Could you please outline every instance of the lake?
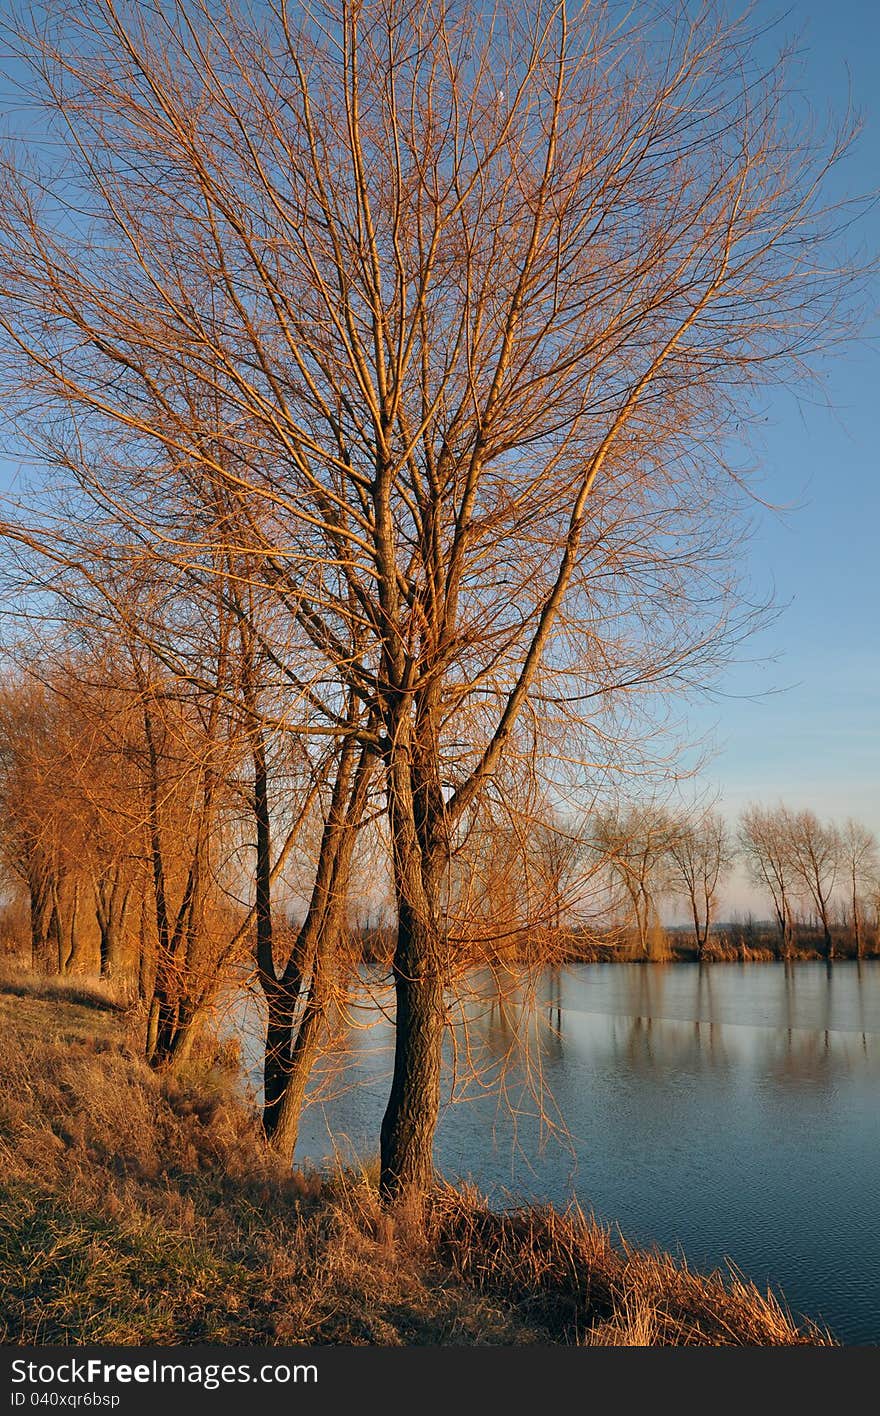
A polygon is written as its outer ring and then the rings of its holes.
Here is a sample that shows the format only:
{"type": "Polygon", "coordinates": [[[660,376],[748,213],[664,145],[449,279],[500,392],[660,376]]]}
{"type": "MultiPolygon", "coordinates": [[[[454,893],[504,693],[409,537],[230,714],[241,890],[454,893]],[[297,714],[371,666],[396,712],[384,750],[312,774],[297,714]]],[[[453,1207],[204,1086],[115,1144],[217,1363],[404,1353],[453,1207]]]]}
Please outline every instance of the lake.
{"type": "MultiPolygon", "coordinates": [[[[437,1165],[448,1179],[471,1179],[497,1202],[537,1199],[563,1205],[573,1198],[639,1245],[658,1243],[702,1270],[731,1260],[747,1277],[781,1291],[794,1313],[808,1313],[846,1344],[880,1344],[880,961],[859,964],[578,965],[549,972],[539,980],[534,1001],[488,977],[477,979],[464,1008],[469,1026],[454,1029],[436,1148],[437,1165]]],[[[393,1029],[386,1015],[389,993],[366,990],[349,1008],[342,1064],[321,1067],[301,1131],[297,1163],[375,1157],[390,1075],[393,1029]]],[[[259,1087],[259,1021],[250,1009],[241,1025],[253,1084],[259,1087]]]]}

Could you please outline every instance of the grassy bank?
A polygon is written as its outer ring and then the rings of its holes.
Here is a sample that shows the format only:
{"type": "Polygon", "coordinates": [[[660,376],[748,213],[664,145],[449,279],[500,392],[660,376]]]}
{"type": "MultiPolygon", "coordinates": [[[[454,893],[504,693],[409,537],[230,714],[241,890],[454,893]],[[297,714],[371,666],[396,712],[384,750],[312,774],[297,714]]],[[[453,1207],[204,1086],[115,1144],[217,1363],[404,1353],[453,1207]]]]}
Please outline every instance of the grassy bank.
{"type": "Polygon", "coordinates": [[[664,1255],[633,1252],[575,1210],[562,1214],[545,1207],[495,1213],[477,1193],[440,1187],[430,1200],[424,1225],[382,1212],[369,1178],[345,1173],[329,1178],[288,1172],[262,1147],[254,1116],[239,1091],[233,1057],[205,1052],[182,1078],[157,1077],[139,1059],[131,1030],[134,1020],[98,988],[0,982],[0,1338],[7,1343],[444,1344],[785,1345],[828,1342],[818,1330],[798,1329],[775,1301],[749,1285],[718,1275],[698,1276],[664,1255]]]}

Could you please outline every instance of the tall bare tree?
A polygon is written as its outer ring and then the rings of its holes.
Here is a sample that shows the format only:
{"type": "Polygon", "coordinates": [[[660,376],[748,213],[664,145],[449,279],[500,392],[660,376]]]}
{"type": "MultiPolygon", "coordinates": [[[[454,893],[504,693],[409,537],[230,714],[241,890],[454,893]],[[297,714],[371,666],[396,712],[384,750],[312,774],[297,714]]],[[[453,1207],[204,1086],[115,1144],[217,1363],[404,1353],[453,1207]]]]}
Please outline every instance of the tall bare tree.
{"type": "Polygon", "coordinates": [[[841,870],[845,872],[849,888],[852,925],[857,959],[862,957],[864,948],[864,900],[876,886],[880,869],[880,857],[876,835],[861,823],[852,818],[848,818],[841,829],[839,837],[841,870]]]}
{"type": "Polygon", "coordinates": [[[72,741],[57,702],[43,684],[29,676],[9,677],[0,696],[0,808],[2,812],[2,847],[6,866],[25,888],[30,924],[31,959],[36,970],[65,973],[76,951],[73,942],[74,922],[65,930],[63,901],[79,843],[69,782],[72,768],[70,757],[72,741]]]}
{"type": "Polygon", "coordinates": [[[442,921],[445,877],[466,817],[509,753],[537,750],[542,717],[576,721],[608,764],[610,711],[646,688],[704,677],[734,633],[732,551],[739,488],[718,459],[725,433],[765,378],[802,371],[809,352],[839,330],[840,271],[815,253],[833,221],[816,193],[845,138],[824,149],[788,123],[780,73],[748,66],[747,30],[686,6],[620,17],[609,4],[452,5],[443,0],[338,0],[319,14],[274,0],[259,12],[197,0],[142,4],[97,0],[19,38],[46,107],[66,133],[64,179],[50,188],[44,168],[10,154],[4,166],[0,240],[0,327],[5,333],[7,412],[42,455],[72,478],[89,505],[124,517],[142,553],[199,567],[218,539],[216,486],[236,495],[236,522],[266,588],[284,604],[306,638],[315,672],[286,663],[291,694],[309,710],[307,731],[349,737],[383,761],[397,915],[395,1068],[381,1135],[381,1187],[388,1198],[431,1183],[449,959],[442,921]],[[174,512],[184,471],[190,511],[185,530],[174,512]]]}
{"type": "Polygon", "coordinates": [[[832,959],[834,952],[834,943],[831,928],[831,901],[841,865],[841,845],[838,830],[832,823],[823,824],[812,811],[806,810],[790,815],[789,820],[789,846],[791,866],[805,896],[814,909],[822,928],[825,958],[832,959]]]}
{"type": "Polygon", "coordinates": [[[753,883],[765,887],[770,895],[779,931],[782,956],[787,960],[791,957],[794,935],[794,906],[798,887],[791,852],[791,815],[785,807],[765,808],[753,804],[741,816],[738,831],[738,841],[753,883]]]}
{"type": "Polygon", "coordinates": [[[669,860],[680,891],[690,910],[698,959],[703,959],[716,908],[718,890],[734,861],[734,847],[726,822],[716,811],[706,811],[676,821],[669,845],[669,860]]]}
{"type": "Polygon", "coordinates": [[[671,812],[655,803],[649,803],[619,804],[596,812],[592,828],[593,848],[606,863],[611,875],[628,906],[629,921],[634,928],[640,958],[649,959],[659,918],[659,898],[671,887],[670,852],[680,827],[671,812]]]}

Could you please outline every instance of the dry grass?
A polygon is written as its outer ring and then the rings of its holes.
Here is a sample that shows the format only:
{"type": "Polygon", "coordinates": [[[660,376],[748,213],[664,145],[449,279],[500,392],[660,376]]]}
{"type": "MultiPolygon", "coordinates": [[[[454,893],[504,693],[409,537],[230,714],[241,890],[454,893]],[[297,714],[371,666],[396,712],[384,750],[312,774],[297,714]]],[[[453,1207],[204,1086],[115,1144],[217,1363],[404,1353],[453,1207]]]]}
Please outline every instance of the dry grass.
{"type": "Polygon", "coordinates": [[[121,1012],[125,1010],[126,1000],[114,984],[97,976],[48,977],[35,975],[21,968],[16,968],[5,962],[0,968],[0,992],[6,996],[64,1004],[72,1004],[102,1012],[121,1012]]]}
{"type": "Polygon", "coordinates": [[[831,1345],[829,1336],[810,1324],[800,1330],[773,1294],[764,1294],[734,1273],[699,1275],[661,1251],[637,1251],[621,1241],[613,1243],[610,1231],[573,1205],[564,1213],[547,1206],[501,1212],[491,1209],[476,1191],[444,1189],[434,1199],[431,1227],[435,1243],[457,1274],[475,1286],[508,1297],[536,1323],[555,1333],[557,1341],[590,1345],[741,1345],[748,1346],[831,1345]]]}
{"type": "Polygon", "coordinates": [[[507,1344],[535,1340],[512,1308],[434,1271],[422,1258],[373,1228],[360,1209],[369,1187],[364,1178],[291,1174],[262,1146],[254,1114],[240,1093],[232,1058],[204,1050],[183,1077],[160,1078],[142,1063],[115,1005],[49,1000],[19,980],[13,991],[0,990],[0,1340],[15,1343],[333,1343],[395,1345],[447,1342],[507,1344]]]}
{"type": "Polygon", "coordinates": [[[828,1341],[815,1331],[799,1332],[776,1302],[736,1279],[701,1278],[665,1256],[633,1253],[575,1210],[563,1215],[546,1208],[495,1213],[476,1192],[439,1188],[423,1216],[382,1210],[370,1174],[339,1173],[331,1178],[290,1173],[262,1146],[253,1110],[239,1090],[234,1056],[205,1048],[182,1077],[159,1078],[141,1062],[130,1029],[137,1020],[99,990],[16,981],[0,985],[0,1336],[6,1343],[433,1344],[786,1344],[828,1341]]]}

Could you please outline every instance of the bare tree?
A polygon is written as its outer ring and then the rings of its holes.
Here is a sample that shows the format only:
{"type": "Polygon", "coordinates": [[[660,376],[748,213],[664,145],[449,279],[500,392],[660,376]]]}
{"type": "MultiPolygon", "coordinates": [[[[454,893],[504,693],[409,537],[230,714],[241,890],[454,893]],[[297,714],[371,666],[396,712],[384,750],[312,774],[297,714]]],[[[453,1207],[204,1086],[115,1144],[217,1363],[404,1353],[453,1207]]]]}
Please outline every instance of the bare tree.
{"type": "Polygon", "coordinates": [[[741,815],[738,833],[739,843],[750,875],[754,883],[766,887],[770,895],[779,931],[781,952],[786,960],[790,959],[794,940],[794,905],[797,887],[791,848],[791,815],[783,805],[773,809],[751,806],[741,815]]]}
{"type": "Polygon", "coordinates": [[[537,916],[551,932],[551,959],[555,953],[557,962],[563,949],[566,930],[570,934],[592,893],[595,872],[590,861],[586,825],[583,821],[567,819],[557,810],[551,808],[535,823],[530,840],[533,873],[538,883],[538,896],[542,904],[537,916]]]}
{"type": "Polygon", "coordinates": [[[529,769],[531,763],[508,758],[473,806],[459,831],[447,878],[447,901],[444,907],[445,929],[450,955],[450,974],[473,969],[490,960],[500,964],[506,956],[519,973],[560,962],[596,865],[591,861],[582,820],[562,813],[529,769]]]}
{"type": "Polygon", "coordinates": [[[101,692],[82,678],[95,664],[39,652],[9,676],[0,701],[0,732],[3,741],[0,781],[4,820],[3,834],[6,857],[27,888],[30,900],[32,958],[35,966],[53,972],[98,971],[105,977],[123,970],[123,916],[134,881],[140,839],[136,826],[132,830],[133,786],[121,742],[113,737],[118,724],[119,696],[101,692]],[[98,931],[93,952],[86,921],[92,910],[98,931]]]}
{"type": "Polygon", "coordinates": [[[830,906],[841,863],[841,845],[838,831],[833,824],[822,824],[812,811],[806,810],[789,816],[789,848],[792,868],[807,898],[815,909],[822,928],[825,958],[833,959],[834,945],[830,920],[830,906]]]}
{"type": "Polygon", "coordinates": [[[285,605],[308,644],[313,673],[287,661],[289,689],[309,710],[305,731],[348,738],[383,761],[397,916],[395,1065],[381,1136],[383,1194],[422,1189],[431,1182],[449,958],[442,922],[444,878],[465,820],[508,754],[540,750],[542,718],[576,722],[606,766],[625,755],[609,716],[650,686],[701,681],[745,622],[734,617],[732,565],[739,489],[718,458],[726,430],[768,376],[799,373],[810,350],[834,337],[844,281],[815,251],[830,227],[817,184],[846,141],[819,157],[813,137],[787,127],[779,72],[748,69],[747,30],[687,9],[619,18],[607,4],[486,7],[388,0],[337,4],[320,17],[277,0],[259,14],[197,0],[137,5],[98,0],[64,13],[59,43],[46,29],[24,33],[19,45],[67,134],[65,176],[46,206],[47,174],[11,157],[4,165],[0,241],[0,317],[15,427],[96,506],[124,519],[142,554],[194,570],[216,546],[216,487],[236,496],[235,524],[266,589],[285,605]],[[184,477],[188,511],[185,528],[174,511],[184,477]]]}
{"type": "MultiPolygon", "coordinates": [[[[78,763],[77,770],[91,783],[90,880],[102,942],[102,956],[117,953],[119,913],[131,896],[131,882],[109,844],[129,825],[138,835],[141,861],[151,882],[148,929],[141,903],[141,987],[150,1004],[146,1053],[157,1066],[185,1060],[199,1021],[253,931],[256,974],[267,1005],[263,1123],[269,1143],[290,1157],[294,1151],[306,1084],[326,1037],[326,1024],[342,961],[352,971],[351,952],[342,948],[352,855],[378,758],[371,738],[365,747],[356,731],[364,706],[351,694],[348,719],[314,741],[288,721],[287,680],[278,657],[284,652],[302,667],[285,636],[284,602],[267,597],[235,534],[235,519],[224,512],[217,517],[217,539],[203,566],[188,568],[187,597],[181,603],[175,563],[154,560],[146,583],[123,539],[132,530],[123,517],[83,536],[55,538],[51,546],[24,536],[20,578],[37,577],[49,560],[59,601],[52,613],[70,635],[88,623],[94,642],[102,633],[114,652],[97,677],[104,680],[103,745],[136,764],[133,803],[103,788],[93,763],[78,763]],[[294,853],[299,852],[305,908],[300,926],[278,928],[272,898],[294,853]],[[116,704],[110,705],[108,682],[117,684],[116,704]],[[231,822],[237,815],[238,840],[232,841],[231,822]],[[223,872],[223,855],[238,862],[223,872]]],[[[183,519],[194,514],[191,500],[174,511],[183,519]]]]}
{"type": "Polygon", "coordinates": [[[71,793],[61,791],[70,743],[52,697],[37,680],[26,678],[7,683],[0,698],[0,800],[3,816],[2,842],[5,861],[28,895],[32,965],[41,971],[64,972],[68,964],[62,906],[65,882],[70,874],[71,859],[64,845],[76,846],[75,827],[65,834],[65,805],[69,810],[71,793]]]}
{"type": "Polygon", "coordinates": [[[730,869],[734,859],[733,843],[726,823],[717,812],[708,811],[677,821],[669,844],[669,859],[680,889],[690,909],[698,958],[703,959],[716,908],[718,888],[730,869]]]}
{"type": "Polygon", "coordinates": [[[841,869],[845,871],[849,886],[856,957],[862,958],[864,946],[864,900],[877,880],[880,867],[877,838],[867,827],[852,818],[848,818],[840,832],[839,840],[841,869]]]}
{"type": "Polygon", "coordinates": [[[306,912],[289,945],[286,959],[280,962],[280,941],[272,921],[268,871],[269,823],[259,742],[255,746],[255,814],[258,832],[256,920],[257,928],[256,956],[259,981],[266,999],[268,1016],[264,1072],[264,1130],[274,1148],[291,1157],[295,1149],[307,1083],[323,1043],[341,939],[345,928],[352,857],[365,811],[376,756],[351,734],[342,740],[338,757],[323,764],[323,782],[327,793],[306,912]]]}
{"type": "Polygon", "coordinates": [[[668,810],[654,803],[643,803],[604,809],[595,814],[592,831],[594,848],[606,864],[628,903],[630,918],[635,928],[638,948],[643,960],[652,957],[652,943],[657,931],[659,918],[658,899],[670,886],[671,850],[680,826],[668,810]]]}
{"type": "MultiPolygon", "coordinates": [[[[308,1080],[328,1037],[328,1020],[340,976],[353,971],[354,961],[343,946],[353,858],[379,759],[369,728],[370,711],[354,691],[338,699],[332,727],[324,720],[315,741],[303,727],[291,734],[285,703],[292,682],[302,691],[307,645],[290,642],[297,629],[296,615],[290,616],[286,592],[271,596],[247,549],[246,529],[227,496],[219,522],[227,542],[223,550],[223,600],[231,607],[237,628],[235,712],[252,766],[248,803],[254,838],[252,906],[247,918],[254,923],[256,975],[266,1003],[266,1037],[263,1068],[263,1128],[270,1145],[289,1158],[294,1154],[308,1080]],[[304,910],[298,928],[278,928],[272,888],[290,856],[300,852],[304,910]],[[282,781],[287,810],[279,810],[277,782],[273,783],[273,758],[289,756],[291,743],[296,743],[297,782],[282,781]]],[[[357,658],[359,633],[355,625],[349,653],[357,658]]],[[[210,595],[216,572],[200,589],[210,595]]],[[[213,488],[216,497],[229,490],[213,488]]]]}

